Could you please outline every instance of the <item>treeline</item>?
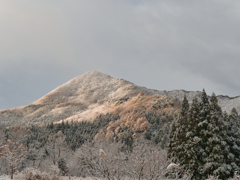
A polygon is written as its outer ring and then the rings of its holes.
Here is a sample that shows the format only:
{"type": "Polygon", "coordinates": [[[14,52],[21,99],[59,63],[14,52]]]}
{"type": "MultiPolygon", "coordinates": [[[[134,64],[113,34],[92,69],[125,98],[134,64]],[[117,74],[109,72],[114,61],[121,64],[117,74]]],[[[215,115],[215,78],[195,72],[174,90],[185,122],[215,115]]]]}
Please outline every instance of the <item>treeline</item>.
{"type": "Polygon", "coordinates": [[[203,90],[200,103],[196,97],[192,101],[190,106],[185,96],[184,98],[181,111],[178,119],[171,125],[170,140],[168,148],[168,156],[173,162],[178,163],[188,172],[192,175],[192,179],[207,179],[209,175],[217,176],[221,179],[226,179],[234,176],[234,172],[239,174],[240,170],[240,118],[235,108],[233,108],[229,116],[226,112],[222,112],[221,108],[214,93],[212,95],[209,103],[205,90],[203,90]]]}
{"type": "Polygon", "coordinates": [[[135,139],[143,137],[145,139],[156,145],[158,145],[163,149],[166,147],[169,141],[169,133],[170,126],[174,118],[177,117],[179,111],[180,101],[176,99],[171,99],[165,96],[156,95],[152,96],[148,96],[141,93],[139,95],[131,99],[127,99],[119,104],[115,104],[111,112],[106,114],[101,114],[91,121],[71,122],[63,122],[55,124],[54,123],[46,124],[42,126],[19,127],[11,127],[5,130],[5,140],[9,139],[13,141],[17,140],[18,135],[14,135],[18,131],[19,137],[24,136],[23,143],[29,146],[37,141],[39,147],[44,147],[48,142],[50,136],[56,136],[58,132],[61,132],[67,147],[74,151],[87,141],[91,141],[97,139],[105,138],[113,142],[123,142],[130,150],[135,139]]]}
{"type": "Polygon", "coordinates": [[[70,149],[74,151],[80,147],[87,141],[92,141],[97,133],[108,125],[110,121],[116,121],[119,117],[119,116],[108,113],[109,114],[98,116],[95,121],[91,122],[86,121],[76,122],[64,122],[57,124],[55,124],[51,123],[46,126],[42,127],[33,126],[28,129],[31,131],[31,134],[26,137],[24,143],[28,146],[29,146],[37,140],[40,144],[39,148],[40,147],[42,147],[46,145],[49,140],[49,137],[54,136],[59,136],[56,134],[61,133],[64,138],[64,142],[66,146],[70,149]]]}
{"type": "MultiPolygon", "coordinates": [[[[96,134],[102,131],[106,131],[108,126],[111,121],[113,122],[117,121],[120,117],[110,113],[105,114],[107,115],[100,115],[92,122],[85,121],[79,122],[64,122],[57,124],[50,123],[46,126],[42,127],[33,126],[28,129],[32,132],[25,138],[24,142],[28,147],[35,141],[39,141],[39,147],[43,147],[47,143],[49,136],[54,135],[61,131],[64,137],[64,140],[67,146],[74,151],[87,141],[91,141],[95,139],[96,134]]],[[[152,125],[143,131],[139,130],[135,131],[140,134],[145,139],[151,142],[156,145],[160,145],[161,148],[164,149],[169,141],[169,133],[170,125],[174,117],[166,114],[167,113],[159,113],[155,110],[151,110],[153,111],[146,112],[145,117],[146,115],[148,122],[152,125]]],[[[124,127],[119,129],[119,133],[123,135],[120,137],[116,134],[108,140],[110,141],[115,142],[120,142],[125,144],[127,148],[131,149],[135,138],[133,137],[134,131],[129,128],[124,127]]]]}

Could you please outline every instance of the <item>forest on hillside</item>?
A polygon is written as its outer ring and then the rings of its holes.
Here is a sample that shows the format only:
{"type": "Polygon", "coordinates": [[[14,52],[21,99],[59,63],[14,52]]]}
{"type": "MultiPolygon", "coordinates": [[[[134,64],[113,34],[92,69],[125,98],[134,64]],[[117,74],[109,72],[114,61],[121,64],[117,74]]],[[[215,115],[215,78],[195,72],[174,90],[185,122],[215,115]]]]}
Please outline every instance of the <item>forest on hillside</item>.
{"type": "Polygon", "coordinates": [[[16,177],[32,179],[37,178],[32,176],[31,171],[38,172],[38,177],[46,177],[42,172],[51,173],[47,176],[54,178],[62,176],[95,177],[107,179],[157,179],[205,179],[210,178],[214,179],[218,178],[223,179],[236,178],[240,168],[239,154],[240,144],[238,139],[240,130],[240,117],[234,107],[232,111],[229,115],[221,110],[214,93],[209,100],[204,90],[200,101],[195,97],[190,105],[185,97],[182,103],[176,99],[170,99],[165,96],[150,96],[140,95],[132,101],[127,102],[131,105],[126,108],[119,106],[110,113],[100,115],[93,121],[50,123],[43,126],[33,126],[25,127],[17,126],[7,127],[1,126],[0,129],[0,166],[1,164],[0,173],[5,174],[9,174],[13,172],[16,177]],[[174,168],[168,168],[170,163],[174,168]]]}
{"type": "MultiPolygon", "coordinates": [[[[27,150],[26,158],[16,165],[14,172],[21,171],[29,167],[35,168],[44,171],[49,171],[53,165],[60,169],[62,175],[81,176],[96,176],[105,177],[107,172],[101,173],[97,170],[103,161],[99,161],[99,148],[103,149],[108,155],[111,154],[112,158],[123,158],[124,160],[121,164],[125,166],[131,159],[135,162],[137,157],[140,151],[150,151],[149,154],[153,150],[157,152],[158,156],[162,158],[167,162],[165,149],[169,141],[170,126],[172,122],[178,115],[179,109],[181,105],[179,101],[175,99],[171,99],[164,96],[147,96],[143,94],[139,94],[135,99],[131,99],[125,98],[112,112],[105,114],[101,114],[92,121],[71,122],[51,123],[40,126],[17,126],[7,127],[1,126],[1,143],[6,145],[8,141],[21,143],[22,145],[26,146],[27,150]],[[128,106],[122,107],[125,101],[128,106]],[[148,149],[149,146],[152,150],[148,149]]],[[[5,159],[0,158],[1,167],[0,172],[6,174],[10,172],[11,168],[5,159]]],[[[148,156],[144,156],[145,161],[147,161],[148,156]]]]}
{"type": "MultiPolygon", "coordinates": [[[[169,163],[167,159],[167,153],[154,141],[147,140],[144,135],[135,139],[132,135],[132,132],[126,131],[124,136],[120,139],[113,138],[109,139],[99,139],[95,140],[93,136],[97,134],[97,131],[90,131],[95,128],[100,128],[98,124],[92,124],[85,122],[80,123],[60,124],[55,125],[51,124],[46,127],[31,127],[29,130],[21,127],[14,127],[7,129],[2,127],[0,131],[1,135],[1,141],[5,146],[9,146],[10,152],[9,157],[16,146],[13,142],[19,142],[25,147],[27,152],[19,163],[14,163],[14,176],[19,176],[17,172],[29,172],[29,169],[36,170],[40,172],[46,172],[53,173],[57,169],[60,176],[70,176],[87,177],[87,176],[110,179],[117,177],[120,179],[127,177],[144,179],[146,178],[155,177],[152,179],[157,179],[160,177],[164,177],[167,171],[166,167],[169,163]],[[98,156],[102,149],[105,157],[98,156]]],[[[6,158],[0,158],[1,169],[0,169],[2,174],[11,174],[11,165],[6,158]]],[[[0,152],[4,154],[4,149],[0,147],[0,152]]],[[[115,116],[108,115],[108,118],[115,118],[115,116]]],[[[17,155],[16,159],[21,157],[17,155]]]]}

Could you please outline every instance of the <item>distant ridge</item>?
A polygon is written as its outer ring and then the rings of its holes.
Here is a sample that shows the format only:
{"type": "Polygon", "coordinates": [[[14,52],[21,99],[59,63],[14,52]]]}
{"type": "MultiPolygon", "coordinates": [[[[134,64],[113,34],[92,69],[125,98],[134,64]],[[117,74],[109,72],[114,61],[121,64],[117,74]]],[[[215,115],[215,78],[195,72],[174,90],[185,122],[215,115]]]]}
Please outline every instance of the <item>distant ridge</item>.
{"type": "MultiPolygon", "coordinates": [[[[190,102],[194,96],[201,97],[201,91],[189,91],[183,90],[161,91],[149,89],[145,87],[138,86],[124,79],[114,78],[109,75],[96,71],[90,71],[83,74],[70,80],[29,105],[15,108],[8,110],[4,110],[0,111],[0,123],[7,125],[26,125],[37,124],[39,125],[43,123],[56,122],[68,119],[83,119],[92,116],[91,113],[100,112],[100,108],[105,108],[108,102],[117,101],[126,97],[130,98],[138,95],[140,92],[147,95],[153,95],[158,94],[162,96],[164,95],[170,98],[177,98],[181,101],[185,94],[190,102]]],[[[217,97],[220,105],[224,111],[230,112],[234,106],[240,113],[240,96],[234,97],[219,95],[217,97]]]]}

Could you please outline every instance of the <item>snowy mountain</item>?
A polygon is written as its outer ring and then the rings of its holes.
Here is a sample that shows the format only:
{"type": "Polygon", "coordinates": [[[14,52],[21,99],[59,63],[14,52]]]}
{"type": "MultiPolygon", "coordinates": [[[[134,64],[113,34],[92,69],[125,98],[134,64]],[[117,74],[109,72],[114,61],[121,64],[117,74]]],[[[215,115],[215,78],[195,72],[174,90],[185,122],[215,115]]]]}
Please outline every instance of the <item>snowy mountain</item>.
{"type": "MultiPolygon", "coordinates": [[[[24,106],[0,111],[0,122],[8,126],[15,125],[29,125],[34,124],[39,125],[52,122],[58,122],[64,120],[72,120],[76,121],[87,120],[93,120],[98,114],[105,114],[111,110],[112,105],[120,102],[125,98],[132,98],[140,93],[148,95],[153,95],[158,94],[162,96],[164,95],[170,98],[177,98],[182,100],[185,93],[190,102],[194,96],[201,97],[201,91],[187,91],[183,90],[163,91],[154,90],[141,87],[123,79],[115,78],[105,74],[95,71],[90,71],[80,76],[76,77],[65,83],[31,104],[24,106]]],[[[240,113],[240,97],[218,96],[219,103],[223,110],[230,111],[234,106],[240,113]]]]}

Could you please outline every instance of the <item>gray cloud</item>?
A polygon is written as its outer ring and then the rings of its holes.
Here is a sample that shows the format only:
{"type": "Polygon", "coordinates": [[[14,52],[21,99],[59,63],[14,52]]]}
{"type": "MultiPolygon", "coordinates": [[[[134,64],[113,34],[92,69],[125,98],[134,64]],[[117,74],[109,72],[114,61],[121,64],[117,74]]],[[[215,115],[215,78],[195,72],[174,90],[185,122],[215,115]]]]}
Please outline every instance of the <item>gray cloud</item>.
{"type": "Polygon", "coordinates": [[[231,1],[221,0],[205,0],[199,1],[185,0],[181,1],[175,0],[162,0],[136,1],[130,0],[114,1],[110,0],[98,1],[91,0],[85,1],[74,0],[70,1],[63,0],[37,1],[24,0],[20,1],[13,1],[1,0],[0,5],[0,104],[0,109],[24,105],[34,101],[70,79],[91,70],[97,70],[115,77],[123,78],[145,87],[162,90],[182,89],[191,90],[200,90],[204,87],[208,93],[225,94],[232,96],[239,95],[240,84],[239,80],[240,52],[240,27],[239,23],[240,17],[240,2],[236,0],[231,1]]]}

